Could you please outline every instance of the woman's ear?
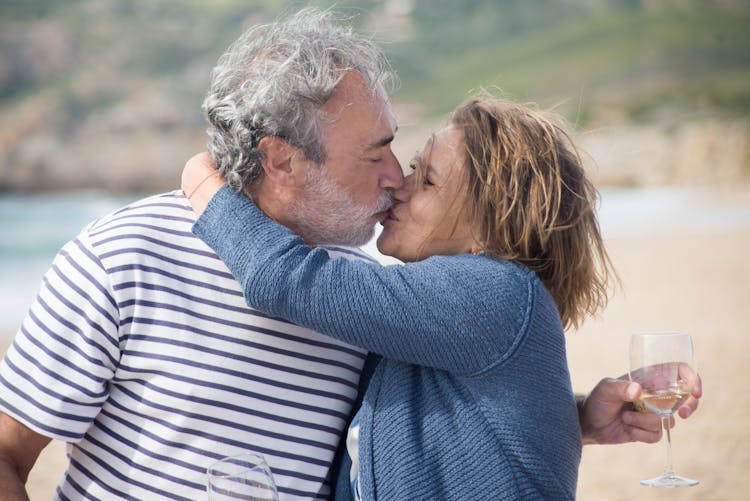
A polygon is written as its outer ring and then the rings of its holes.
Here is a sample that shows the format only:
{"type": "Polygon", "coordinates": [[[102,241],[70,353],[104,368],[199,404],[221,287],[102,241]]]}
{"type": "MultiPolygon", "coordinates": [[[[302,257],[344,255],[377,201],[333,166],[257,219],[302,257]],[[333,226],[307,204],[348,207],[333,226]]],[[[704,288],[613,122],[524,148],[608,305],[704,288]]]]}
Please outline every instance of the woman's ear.
{"type": "Polygon", "coordinates": [[[258,147],[263,154],[263,160],[262,164],[265,176],[275,183],[282,186],[298,186],[304,183],[305,176],[308,163],[303,153],[296,147],[291,145],[284,139],[278,136],[265,136],[260,141],[258,147]]]}

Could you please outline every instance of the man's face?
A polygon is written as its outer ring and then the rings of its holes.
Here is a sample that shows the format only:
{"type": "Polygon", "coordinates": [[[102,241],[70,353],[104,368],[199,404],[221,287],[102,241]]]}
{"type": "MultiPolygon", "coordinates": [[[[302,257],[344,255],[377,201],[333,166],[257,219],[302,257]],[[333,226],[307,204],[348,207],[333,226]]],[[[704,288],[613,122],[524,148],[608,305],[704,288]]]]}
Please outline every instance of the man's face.
{"type": "Polygon", "coordinates": [[[397,128],[395,118],[383,89],[373,94],[357,73],[349,73],[341,82],[332,96],[322,108],[331,120],[322,133],[327,160],[321,165],[310,167],[307,172],[305,186],[291,208],[295,225],[308,242],[318,244],[363,245],[372,237],[375,224],[385,218],[392,203],[391,192],[403,185],[404,179],[400,164],[390,148],[397,128]]]}

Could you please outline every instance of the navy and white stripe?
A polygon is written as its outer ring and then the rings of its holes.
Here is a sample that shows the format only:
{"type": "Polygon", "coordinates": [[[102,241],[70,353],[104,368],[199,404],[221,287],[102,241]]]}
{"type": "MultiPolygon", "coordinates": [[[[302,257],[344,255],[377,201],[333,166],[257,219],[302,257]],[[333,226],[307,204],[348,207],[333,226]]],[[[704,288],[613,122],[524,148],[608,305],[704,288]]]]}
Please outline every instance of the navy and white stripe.
{"type": "MultiPolygon", "coordinates": [[[[0,408],[39,433],[69,442],[71,465],[58,490],[58,498],[205,499],[205,472],[208,465],[219,458],[252,450],[264,454],[273,471],[281,498],[324,498],[329,492],[327,475],[353,403],[365,352],[246,307],[240,287],[214,253],[190,231],[195,218],[180,191],[141,200],[92,224],[62,249],[43,280],[41,289],[0,368],[0,408]]],[[[330,254],[346,258],[367,258],[353,250],[332,248],[330,254]]]]}

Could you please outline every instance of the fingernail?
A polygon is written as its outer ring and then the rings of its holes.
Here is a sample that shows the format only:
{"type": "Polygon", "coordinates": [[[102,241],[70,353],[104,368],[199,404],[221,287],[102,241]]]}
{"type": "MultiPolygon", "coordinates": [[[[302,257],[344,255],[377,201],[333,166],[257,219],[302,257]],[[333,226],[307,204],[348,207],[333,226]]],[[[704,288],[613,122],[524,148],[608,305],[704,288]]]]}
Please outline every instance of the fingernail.
{"type": "Polygon", "coordinates": [[[627,396],[631,401],[635,399],[637,395],[638,391],[638,385],[635,383],[630,383],[627,388],[626,393],[627,396]]]}

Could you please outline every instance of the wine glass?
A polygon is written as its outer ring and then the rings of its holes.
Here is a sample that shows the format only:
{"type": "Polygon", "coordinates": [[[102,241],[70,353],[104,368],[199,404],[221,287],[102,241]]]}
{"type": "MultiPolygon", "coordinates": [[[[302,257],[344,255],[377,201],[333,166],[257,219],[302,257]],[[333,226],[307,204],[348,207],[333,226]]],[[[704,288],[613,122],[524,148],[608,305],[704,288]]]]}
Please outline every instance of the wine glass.
{"type": "Polygon", "coordinates": [[[673,470],[670,425],[670,417],[690,395],[697,378],[697,368],[694,360],[692,339],[689,334],[682,332],[645,332],[632,334],[630,339],[629,368],[629,379],[642,385],[642,392],[635,404],[636,409],[642,412],[653,412],[660,416],[667,440],[667,466],[660,476],[640,481],[642,485],[654,487],[684,487],[699,484],[697,480],[676,475],[673,470]]]}
{"type": "Polygon", "coordinates": [[[246,453],[240,455],[226,457],[213,464],[207,469],[208,483],[208,497],[210,501],[226,501],[235,500],[258,501],[278,501],[278,492],[270,469],[262,455],[253,453],[246,453]]]}

